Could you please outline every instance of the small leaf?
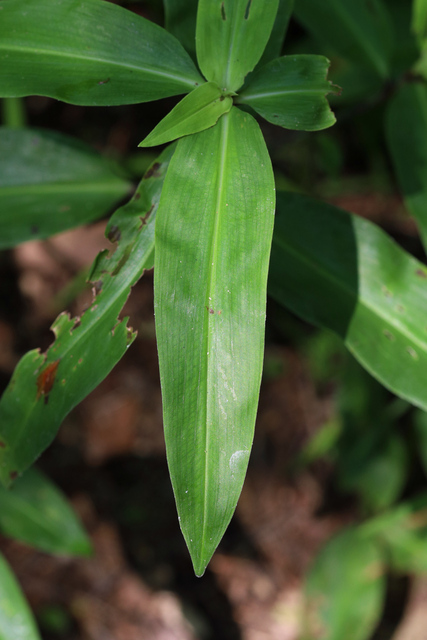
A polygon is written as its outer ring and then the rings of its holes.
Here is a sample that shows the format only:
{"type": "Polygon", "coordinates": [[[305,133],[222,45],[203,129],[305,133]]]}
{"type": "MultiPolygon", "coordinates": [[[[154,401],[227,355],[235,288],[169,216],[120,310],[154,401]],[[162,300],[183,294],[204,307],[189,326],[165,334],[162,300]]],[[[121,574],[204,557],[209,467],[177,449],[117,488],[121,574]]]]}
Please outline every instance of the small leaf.
{"type": "Polygon", "coordinates": [[[337,88],[326,80],[329,65],[329,61],[322,56],[306,55],[298,55],[279,58],[260,68],[252,75],[248,84],[237,98],[237,102],[249,105],[258,113],[270,122],[289,129],[312,131],[327,128],[335,123],[335,118],[325,97],[328,93],[337,92],[337,88]]]}
{"type": "Polygon", "coordinates": [[[427,327],[425,311],[427,307],[427,268],[404,251],[382,231],[372,223],[327,204],[296,194],[278,194],[278,208],[269,273],[269,293],[279,302],[309,322],[331,329],[341,336],[348,349],[366,369],[386,387],[401,397],[422,408],[427,409],[427,394],[425,382],[427,375],[427,327]]]}
{"type": "Polygon", "coordinates": [[[197,57],[201,71],[207,80],[216,82],[220,88],[229,93],[235,92],[242,86],[245,77],[255,66],[260,59],[269,39],[274,23],[278,7],[279,0],[199,0],[196,33],[196,43],[197,57]]]}
{"type": "Polygon", "coordinates": [[[391,18],[381,0],[328,0],[321,2],[317,0],[296,0],[294,14],[296,19],[326,47],[327,51],[332,50],[357,64],[363,64],[373,70],[383,79],[389,77],[390,61],[393,45],[393,34],[391,18]]]}
{"type": "Polygon", "coordinates": [[[56,487],[41,473],[34,469],[29,469],[14,485],[10,490],[0,487],[0,531],[5,535],[18,539],[46,552],[73,555],[89,555],[91,551],[91,544],[76,516],[64,497],[56,487]]]}
{"type": "Polygon", "coordinates": [[[166,176],[156,224],[156,251],[154,272],[156,328],[163,399],[164,424],[168,463],[182,530],[192,558],[196,575],[202,575],[232,516],[243,484],[252,443],[262,369],[265,314],[265,291],[274,214],[274,182],[270,160],[260,129],[252,117],[233,107],[214,127],[180,140],[166,176]]]}
{"type": "Polygon", "coordinates": [[[318,640],[368,640],[380,618],[385,594],[385,584],[383,563],[379,548],[373,541],[364,539],[356,529],[352,528],[341,532],[329,541],[319,553],[309,574],[306,587],[307,607],[304,618],[309,637],[318,640]]]}
{"type": "Polygon", "coordinates": [[[61,314],[52,326],[56,339],[45,353],[35,350],[28,352],[18,363],[11,380],[0,401],[0,481],[7,486],[34,461],[53,439],[63,419],[85,396],[101,382],[126,351],[136,334],[127,326],[127,318],[119,321],[118,316],[128,297],[131,288],[147,268],[152,268],[154,260],[154,223],[165,171],[174,149],[167,148],[145,175],[132,200],[113,215],[107,228],[107,238],[118,242],[118,248],[110,259],[104,250],[95,261],[90,278],[99,294],[80,318],[70,318],[68,314],[61,314]]]}
{"type": "Polygon", "coordinates": [[[427,248],[427,86],[423,83],[413,83],[402,86],[389,103],[386,118],[386,129],[387,139],[397,176],[405,201],[410,213],[415,217],[420,229],[424,247],[427,248]]]}
{"type": "Polygon", "coordinates": [[[214,125],[220,116],[230,111],[232,104],[232,98],[228,96],[223,96],[222,92],[214,82],[209,82],[203,84],[182,99],[172,110],[138,146],[143,147],[157,146],[184,136],[202,131],[214,125]]]}
{"type": "Polygon", "coordinates": [[[33,129],[11,129],[0,127],[0,250],[30,239],[45,238],[55,233],[92,221],[108,212],[114,204],[129,191],[131,184],[119,177],[113,166],[89,148],[68,137],[52,132],[33,129]]]}
{"type": "Polygon", "coordinates": [[[30,95],[49,96],[69,103],[89,106],[133,104],[189,92],[203,80],[191,59],[177,40],[162,28],[130,11],[109,2],[97,0],[62,0],[56,3],[49,0],[2,0],[0,27],[0,97],[20,97],[30,95]]]}
{"type": "Polygon", "coordinates": [[[0,636],[1,640],[41,640],[33,616],[22,592],[9,566],[0,553],[0,636]]]}

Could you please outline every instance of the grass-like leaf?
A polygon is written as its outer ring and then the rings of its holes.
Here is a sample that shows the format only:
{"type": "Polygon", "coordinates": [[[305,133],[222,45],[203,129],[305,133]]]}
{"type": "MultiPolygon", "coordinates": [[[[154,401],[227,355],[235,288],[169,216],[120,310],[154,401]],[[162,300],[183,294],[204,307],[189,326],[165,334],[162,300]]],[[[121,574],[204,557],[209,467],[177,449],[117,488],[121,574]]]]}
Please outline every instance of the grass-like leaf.
{"type": "Polygon", "coordinates": [[[0,553],[0,636],[1,640],[41,640],[32,614],[19,585],[4,557],[0,553]]]}

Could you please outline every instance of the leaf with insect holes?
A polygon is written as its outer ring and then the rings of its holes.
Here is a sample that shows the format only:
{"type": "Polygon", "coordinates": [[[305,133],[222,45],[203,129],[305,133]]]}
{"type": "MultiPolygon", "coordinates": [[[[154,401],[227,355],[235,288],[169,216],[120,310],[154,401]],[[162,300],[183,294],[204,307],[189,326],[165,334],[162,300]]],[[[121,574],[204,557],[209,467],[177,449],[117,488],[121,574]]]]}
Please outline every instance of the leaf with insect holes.
{"type": "Polygon", "coordinates": [[[111,258],[103,251],[95,261],[90,278],[98,292],[94,301],[80,318],[70,318],[68,314],[61,314],[53,324],[55,340],[45,353],[35,350],[29,352],[20,360],[0,401],[0,481],[7,485],[28,467],[52,441],[64,417],[104,378],[123,355],[136,335],[127,325],[127,319],[117,320],[128,297],[131,287],[154,262],[154,223],[165,172],[174,148],[169,146],[161,155],[142,180],[132,200],[113,215],[107,228],[107,238],[118,242],[118,247],[111,258]]]}

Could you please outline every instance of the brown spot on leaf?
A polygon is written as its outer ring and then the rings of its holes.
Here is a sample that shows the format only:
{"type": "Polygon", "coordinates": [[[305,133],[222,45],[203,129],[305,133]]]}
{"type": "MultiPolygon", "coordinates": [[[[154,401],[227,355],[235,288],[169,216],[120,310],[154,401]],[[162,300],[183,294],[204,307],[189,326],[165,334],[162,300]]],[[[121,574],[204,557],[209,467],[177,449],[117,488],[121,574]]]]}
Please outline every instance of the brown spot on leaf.
{"type": "Polygon", "coordinates": [[[155,162],[148,170],[144,176],[144,179],[148,179],[152,177],[160,177],[160,172],[159,170],[161,166],[161,164],[157,162],[155,162]]]}
{"type": "Polygon", "coordinates": [[[110,78],[107,78],[107,79],[99,81],[98,84],[99,85],[103,85],[109,82],[110,82],[110,78]]]}
{"type": "Polygon", "coordinates": [[[112,242],[117,242],[120,240],[121,236],[121,232],[118,226],[116,225],[112,225],[110,229],[108,231],[107,238],[112,242]]]}
{"type": "Polygon", "coordinates": [[[16,471],[11,471],[9,474],[10,479],[13,481],[18,477],[18,472],[16,471]]]}
{"type": "Polygon", "coordinates": [[[47,366],[39,375],[37,379],[37,400],[39,400],[41,396],[44,396],[44,403],[47,404],[48,402],[48,397],[53,387],[55,380],[57,372],[58,366],[60,361],[59,359],[47,365],[47,366]]]}
{"type": "Polygon", "coordinates": [[[419,269],[416,270],[416,275],[422,278],[427,279],[427,273],[423,270],[419,268],[419,269]]]}
{"type": "Polygon", "coordinates": [[[2,441],[0,441],[0,448],[6,448],[6,444],[2,441]]]}
{"type": "Polygon", "coordinates": [[[142,226],[147,224],[147,221],[151,214],[153,210],[155,205],[153,203],[148,211],[144,216],[140,216],[141,224],[141,225],[140,229],[142,226]]]}

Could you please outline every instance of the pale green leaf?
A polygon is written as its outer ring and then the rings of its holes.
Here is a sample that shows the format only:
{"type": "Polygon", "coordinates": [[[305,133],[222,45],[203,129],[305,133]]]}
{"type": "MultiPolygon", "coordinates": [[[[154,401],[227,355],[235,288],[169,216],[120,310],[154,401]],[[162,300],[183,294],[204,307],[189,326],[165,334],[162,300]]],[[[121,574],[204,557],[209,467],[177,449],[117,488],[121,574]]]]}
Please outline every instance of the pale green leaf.
{"type": "Polygon", "coordinates": [[[0,97],[15,97],[33,95],[44,95],[74,104],[87,105],[118,105],[144,102],[191,91],[202,79],[191,59],[177,40],[162,28],[128,10],[106,1],[94,0],[2,0],[0,7],[0,97]]]}
{"type": "Polygon", "coordinates": [[[41,640],[32,614],[19,585],[4,557],[0,553],[0,640],[41,640]]]}
{"type": "Polygon", "coordinates": [[[47,237],[55,233],[89,222],[106,214],[130,189],[131,185],[119,176],[113,165],[87,147],[68,137],[52,132],[33,129],[11,129],[0,127],[0,249],[13,246],[26,240],[47,237]]]}
{"type": "Polygon", "coordinates": [[[70,318],[68,314],[61,314],[52,326],[56,339],[44,354],[37,350],[29,351],[18,363],[11,380],[0,401],[0,479],[6,486],[20,473],[24,471],[51,442],[65,416],[93,389],[99,384],[123,355],[136,335],[127,325],[127,318],[119,321],[118,316],[127,300],[131,287],[154,262],[154,222],[164,176],[172,151],[168,147],[146,174],[131,201],[114,214],[107,228],[107,237],[119,246],[111,258],[103,251],[96,260],[90,277],[98,293],[93,302],[80,318],[70,318]]]}
{"type": "Polygon", "coordinates": [[[336,88],[326,79],[330,62],[322,56],[308,55],[283,56],[260,68],[252,75],[248,84],[239,95],[237,101],[250,106],[259,114],[272,123],[290,129],[311,131],[327,128],[335,123],[335,117],[331,111],[326,97],[327,93],[336,92],[336,88]]]}
{"type": "Polygon", "coordinates": [[[294,14],[298,21],[316,37],[323,45],[358,64],[363,64],[373,70],[383,79],[389,76],[390,61],[393,45],[393,32],[391,20],[382,0],[326,0],[319,2],[319,0],[296,0],[294,14]]]}
{"type": "Polygon", "coordinates": [[[413,83],[402,86],[389,102],[386,119],[386,129],[387,139],[399,183],[409,212],[416,218],[425,248],[427,245],[427,86],[423,83],[413,83]]]}
{"type": "Polygon", "coordinates": [[[208,81],[214,81],[225,91],[229,93],[235,92],[242,86],[245,77],[255,66],[260,59],[269,39],[277,12],[279,0],[199,0],[196,33],[196,46],[198,63],[202,72],[208,81]]]}
{"type": "Polygon", "coordinates": [[[184,136],[202,131],[214,125],[220,116],[229,111],[232,106],[232,98],[224,95],[214,82],[208,82],[203,84],[182,99],[172,110],[138,146],[143,147],[157,146],[184,136]]]}
{"type": "Polygon", "coordinates": [[[357,529],[351,528],[341,532],[329,541],[318,554],[308,576],[306,589],[307,607],[304,620],[308,637],[321,640],[368,640],[380,618],[385,594],[385,584],[383,564],[379,546],[369,539],[364,539],[357,529]]]}
{"type": "Polygon", "coordinates": [[[5,535],[17,539],[46,552],[71,555],[89,555],[91,551],[91,544],[75,514],[62,494],[43,474],[35,469],[29,469],[16,482],[10,490],[0,487],[0,531],[5,535]]]}
{"type": "Polygon", "coordinates": [[[168,462],[182,530],[191,554],[196,574],[202,575],[232,516],[242,487],[251,449],[263,360],[266,280],[274,214],[274,181],[268,153],[259,128],[253,118],[234,107],[211,128],[180,140],[166,176],[156,224],[155,289],[156,327],[164,410],[164,423],[168,462]]]}
{"type": "Polygon", "coordinates": [[[370,222],[329,205],[297,194],[279,194],[278,208],[271,260],[268,292],[279,302],[309,322],[331,329],[340,335],[348,348],[364,367],[385,386],[401,397],[422,408],[427,409],[427,324],[426,319],[427,297],[427,268],[404,251],[381,230],[370,222]]]}

